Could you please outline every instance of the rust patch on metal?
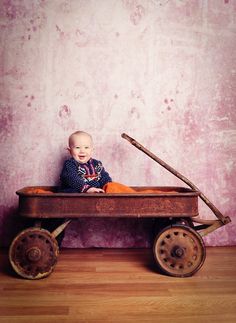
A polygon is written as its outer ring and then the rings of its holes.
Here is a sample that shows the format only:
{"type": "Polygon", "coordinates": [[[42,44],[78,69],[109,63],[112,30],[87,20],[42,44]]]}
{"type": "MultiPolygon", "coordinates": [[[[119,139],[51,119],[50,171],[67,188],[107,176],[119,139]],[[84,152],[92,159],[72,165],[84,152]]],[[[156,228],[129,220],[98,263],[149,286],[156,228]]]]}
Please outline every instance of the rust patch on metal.
{"type": "MultiPolygon", "coordinates": [[[[99,213],[106,213],[113,212],[116,208],[116,204],[115,200],[111,199],[99,199],[96,203],[96,211],[99,213]]],[[[118,213],[118,210],[117,211],[118,213]]]]}

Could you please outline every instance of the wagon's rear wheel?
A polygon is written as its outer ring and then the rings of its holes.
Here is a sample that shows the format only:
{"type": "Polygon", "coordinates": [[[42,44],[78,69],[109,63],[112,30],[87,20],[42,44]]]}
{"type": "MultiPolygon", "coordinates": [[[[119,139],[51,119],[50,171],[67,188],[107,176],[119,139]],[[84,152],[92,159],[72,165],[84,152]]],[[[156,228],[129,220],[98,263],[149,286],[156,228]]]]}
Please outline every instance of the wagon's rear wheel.
{"type": "Polygon", "coordinates": [[[157,265],[162,272],[171,276],[178,277],[184,277],[191,276],[199,270],[203,264],[206,256],[205,248],[204,243],[200,235],[193,229],[189,227],[182,225],[173,225],[165,228],[158,234],[155,240],[153,248],[154,255],[157,265]]]}
{"type": "Polygon", "coordinates": [[[32,279],[39,279],[48,276],[53,270],[56,264],[59,251],[58,245],[56,239],[46,230],[38,228],[28,228],[17,235],[13,241],[10,247],[9,252],[9,259],[12,266],[16,273],[25,278],[32,279]]]}

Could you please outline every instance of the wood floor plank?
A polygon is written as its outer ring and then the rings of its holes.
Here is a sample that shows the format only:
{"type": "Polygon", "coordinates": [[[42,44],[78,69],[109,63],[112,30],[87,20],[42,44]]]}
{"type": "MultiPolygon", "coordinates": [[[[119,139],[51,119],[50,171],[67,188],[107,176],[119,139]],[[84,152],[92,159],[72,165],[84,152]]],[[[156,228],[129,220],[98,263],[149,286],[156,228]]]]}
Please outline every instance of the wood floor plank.
{"type": "Polygon", "coordinates": [[[193,277],[183,278],[175,278],[162,275],[156,271],[153,260],[152,251],[148,249],[86,249],[61,250],[58,263],[53,273],[47,278],[33,281],[20,278],[10,269],[6,250],[0,250],[0,322],[12,323],[17,322],[58,322],[120,322],[167,322],[206,323],[213,322],[236,323],[236,247],[213,247],[207,249],[207,257],[204,265],[193,277]]]}

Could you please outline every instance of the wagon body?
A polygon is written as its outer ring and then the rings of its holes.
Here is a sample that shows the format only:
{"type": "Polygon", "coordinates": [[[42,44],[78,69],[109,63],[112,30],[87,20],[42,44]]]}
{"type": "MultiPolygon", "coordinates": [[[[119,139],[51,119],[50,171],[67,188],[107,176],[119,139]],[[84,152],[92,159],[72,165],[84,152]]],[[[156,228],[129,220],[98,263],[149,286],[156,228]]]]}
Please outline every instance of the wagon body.
{"type": "Polygon", "coordinates": [[[153,252],[156,263],[161,272],[176,277],[185,277],[193,275],[202,267],[206,254],[202,236],[222,226],[222,221],[218,220],[207,222],[198,219],[198,199],[200,192],[192,188],[178,187],[132,187],[135,193],[92,193],[64,193],[58,192],[58,188],[54,186],[24,187],[16,192],[19,197],[18,215],[34,222],[33,226],[24,230],[17,235],[10,246],[9,253],[10,262],[13,268],[20,276],[30,279],[38,279],[48,276],[53,270],[56,264],[59,252],[58,242],[68,224],[76,218],[155,218],[153,232],[155,236],[153,244],[153,252]],[[54,228],[50,230],[47,225],[48,221],[53,222],[54,228]],[[201,223],[200,227],[194,224],[201,223]]]}
{"type": "Polygon", "coordinates": [[[128,194],[126,193],[91,194],[85,193],[57,193],[57,187],[40,186],[38,188],[46,193],[31,193],[31,187],[27,187],[17,191],[19,198],[19,208],[18,215],[31,218],[68,218],[91,217],[130,217],[134,218],[143,217],[194,217],[198,216],[198,200],[199,192],[188,188],[180,187],[133,187],[137,193],[128,194]],[[154,193],[143,193],[143,192],[152,190],[154,193]]]}

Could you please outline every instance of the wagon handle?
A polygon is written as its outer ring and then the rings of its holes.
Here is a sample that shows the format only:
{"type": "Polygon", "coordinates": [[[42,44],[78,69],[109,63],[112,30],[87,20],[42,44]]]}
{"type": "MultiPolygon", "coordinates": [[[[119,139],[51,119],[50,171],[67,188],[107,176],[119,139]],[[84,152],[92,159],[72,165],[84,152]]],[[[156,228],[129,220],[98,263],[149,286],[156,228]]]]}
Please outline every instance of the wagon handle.
{"type": "Polygon", "coordinates": [[[224,224],[231,222],[231,219],[228,217],[223,216],[223,215],[203,193],[189,180],[184,176],[177,171],[162,160],[147,149],[139,143],[134,139],[127,135],[127,134],[124,133],[120,136],[123,138],[130,142],[130,143],[143,152],[151,158],[173,174],[184,182],[193,189],[199,192],[200,193],[200,197],[212,211],[219,220],[224,224]]]}

